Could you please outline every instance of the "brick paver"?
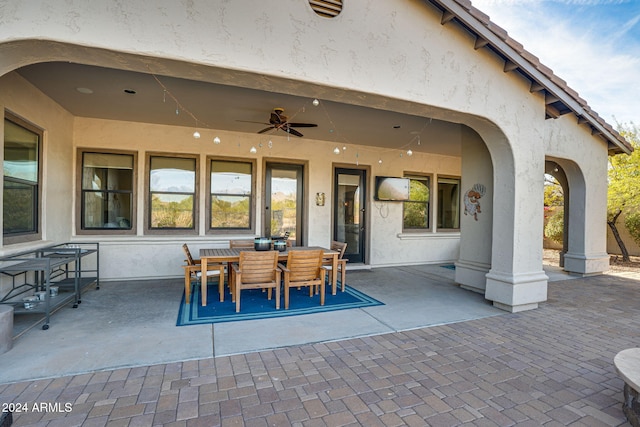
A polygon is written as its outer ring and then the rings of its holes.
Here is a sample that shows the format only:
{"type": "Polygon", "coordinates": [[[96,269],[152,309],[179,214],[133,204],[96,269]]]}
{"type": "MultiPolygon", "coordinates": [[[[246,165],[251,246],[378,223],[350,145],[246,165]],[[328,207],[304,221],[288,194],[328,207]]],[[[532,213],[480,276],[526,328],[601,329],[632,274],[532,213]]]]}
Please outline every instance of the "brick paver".
{"type": "Polygon", "coordinates": [[[404,332],[326,343],[320,343],[228,357],[93,373],[55,379],[0,385],[0,402],[25,404],[26,412],[14,413],[14,426],[215,426],[341,426],[346,425],[389,426],[511,426],[594,426],[627,425],[621,409],[623,384],[615,372],[612,361],[616,353],[640,343],[640,281],[607,275],[549,283],[549,300],[536,310],[404,332]],[[41,412],[34,409],[34,404],[49,403],[41,412]]]}

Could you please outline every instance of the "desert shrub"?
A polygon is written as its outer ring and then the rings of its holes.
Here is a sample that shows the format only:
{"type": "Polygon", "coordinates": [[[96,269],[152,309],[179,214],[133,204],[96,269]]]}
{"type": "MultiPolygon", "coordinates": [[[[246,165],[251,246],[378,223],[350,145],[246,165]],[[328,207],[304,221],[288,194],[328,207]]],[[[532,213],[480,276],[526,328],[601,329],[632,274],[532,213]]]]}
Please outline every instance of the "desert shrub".
{"type": "Polygon", "coordinates": [[[561,243],[563,242],[564,224],[564,210],[561,206],[552,212],[548,218],[547,224],[544,229],[544,236],[556,242],[561,243]]]}
{"type": "Polygon", "coordinates": [[[631,212],[626,215],[624,220],[624,224],[628,231],[631,236],[637,244],[640,244],[640,212],[631,212]]]}

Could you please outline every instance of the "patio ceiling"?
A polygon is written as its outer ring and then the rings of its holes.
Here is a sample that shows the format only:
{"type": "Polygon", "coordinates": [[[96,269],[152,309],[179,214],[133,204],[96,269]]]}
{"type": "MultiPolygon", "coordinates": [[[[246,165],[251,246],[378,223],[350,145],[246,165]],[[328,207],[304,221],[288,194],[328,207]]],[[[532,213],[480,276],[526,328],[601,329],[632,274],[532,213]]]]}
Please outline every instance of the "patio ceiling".
{"type": "MultiPolygon", "coordinates": [[[[460,124],[385,110],[319,99],[321,104],[314,106],[312,98],[190,79],[164,76],[141,72],[62,62],[46,62],[20,68],[18,73],[74,116],[103,119],[191,127],[203,134],[203,140],[214,137],[214,129],[255,134],[268,126],[270,114],[276,106],[284,108],[290,122],[315,123],[317,127],[296,129],[305,134],[303,138],[289,136],[292,144],[299,140],[325,140],[341,146],[345,144],[359,144],[390,149],[421,151],[450,156],[460,156],[460,124]]],[[[272,130],[263,134],[264,141],[278,136],[287,138],[285,132],[272,130]]]]}
{"type": "MultiPolygon", "coordinates": [[[[404,150],[410,146],[412,150],[460,156],[460,132],[463,119],[454,112],[368,93],[357,93],[316,83],[288,80],[286,76],[266,76],[240,71],[223,70],[198,64],[123,53],[44,40],[33,41],[23,40],[5,44],[3,53],[9,64],[12,56],[25,63],[24,52],[28,52],[33,64],[40,58],[64,58],[65,62],[44,62],[17,70],[28,80],[73,114],[80,117],[91,117],[255,133],[266,123],[273,108],[283,107],[290,121],[316,123],[318,128],[304,128],[305,139],[333,141],[338,145],[349,143],[404,150]],[[78,93],[77,88],[86,88],[94,91],[90,95],[78,93]],[[176,99],[185,107],[176,115],[176,99]],[[319,107],[312,107],[312,98],[321,100],[319,107]],[[163,87],[167,88],[174,99],[168,99],[163,87]],[[136,94],[124,94],[124,89],[133,89],[136,94]],[[418,134],[422,144],[417,146],[418,134]]],[[[530,81],[530,92],[544,95],[544,118],[553,119],[572,113],[578,126],[584,126],[608,144],[610,154],[633,151],[630,143],[593,111],[581,97],[547,67],[467,0],[422,0],[441,11],[441,24],[455,31],[463,31],[474,37],[473,49],[489,50],[503,67],[504,73],[517,73],[530,81]]]]}

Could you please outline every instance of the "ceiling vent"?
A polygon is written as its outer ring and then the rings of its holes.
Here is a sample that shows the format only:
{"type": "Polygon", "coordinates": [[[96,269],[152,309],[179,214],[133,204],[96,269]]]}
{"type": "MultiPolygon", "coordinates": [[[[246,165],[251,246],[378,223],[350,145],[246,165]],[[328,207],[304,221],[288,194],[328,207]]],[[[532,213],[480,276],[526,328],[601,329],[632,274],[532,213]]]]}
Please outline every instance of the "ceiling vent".
{"type": "Polygon", "coordinates": [[[342,0],[309,0],[309,3],[312,9],[319,15],[323,17],[333,18],[339,14],[342,10],[342,0]]]}

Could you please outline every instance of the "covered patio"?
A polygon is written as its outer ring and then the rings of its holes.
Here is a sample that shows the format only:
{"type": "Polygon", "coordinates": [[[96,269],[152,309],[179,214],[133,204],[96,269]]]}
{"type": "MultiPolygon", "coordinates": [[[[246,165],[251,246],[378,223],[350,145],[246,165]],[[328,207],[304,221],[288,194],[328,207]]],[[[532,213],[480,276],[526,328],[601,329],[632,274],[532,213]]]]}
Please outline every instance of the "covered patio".
{"type": "MultiPolygon", "coordinates": [[[[14,329],[17,336],[10,351],[0,356],[0,364],[5,367],[0,374],[0,383],[73,375],[104,370],[219,357],[298,345],[370,336],[501,315],[506,312],[494,307],[480,294],[459,288],[454,281],[455,273],[451,265],[426,265],[350,270],[346,276],[349,285],[385,303],[380,306],[289,317],[215,324],[176,327],[176,322],[183,286],[181,278],[131,282],[124,281],[102,282],[99,291],[92,287],[84,293],[81,306],[76,309],[66,306],[52,316],[50,329],[45,331],[27,317],[16,316],[14,329]]],[[[546,265],[550,281],[571,277],[546,265]]]]}
{"type": "Polygon", "coordinates": [[[95,5],[95,11],[77,0],[57,11],[32,11],[17,2],[0,34],[0,96],[4,117],[5,182],[17,186],[4,191],[4,236],[0,251],[4,256],[64,241],[75,243],[100,242],[102,278],[137,283],[180,275],[178,246],[185,243],[196,248],[224,248],[233,239],[280,235],[291,229],[297,245],[326,247],[331,240],[348,242],[347,259],[374,268],[455,262],[455,282],[480,294],[505,311],[517,312],[536,308],[547,298],[547,277],[542,267],[543,196],[545,164],[553,161],[565,173],[571,192],[567,205],[572,207],[563,269],[578,274],[598,274],[607,269],[605,210],[607,155],[631,151],[630,145],[555,74],[479,11],[459,0],[390,3],[371,9],[368,2],[344,10],[335,19],[317,15],[309,3],[290,0],[248,9],[242,5],[219,1],[210,6],[189,4],[177,14],[136,1],[125,6],[95,5]],[[419,190],[381,199],[379,183],[395,181],[419,190]],[[102,16],[102,31],[96,34],[94,16],[102,16]],[[26,193],[24,200],[10,196],[16,188],[26,193]],[[28,205],[28,221],[19,221],[23,207],[28,205]],[[75,9],[83,11],[69,22],[68,12],[75,9]],[[105,41],[103,32],[122,35],[105,41]],[[247,29],[270,28],[269,35],[247,29]],[[28,175],[19,167],[28,164],[28,175]]]}

